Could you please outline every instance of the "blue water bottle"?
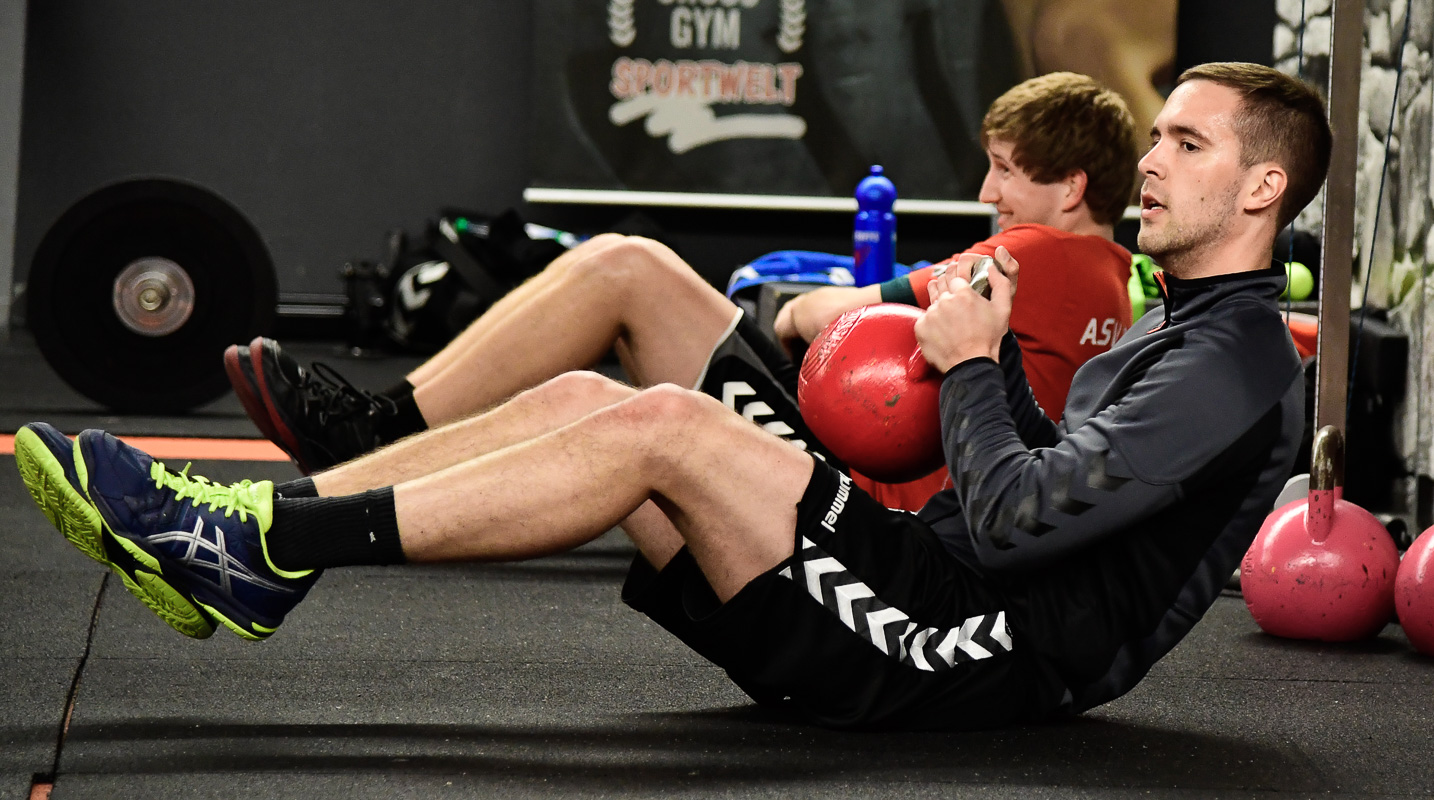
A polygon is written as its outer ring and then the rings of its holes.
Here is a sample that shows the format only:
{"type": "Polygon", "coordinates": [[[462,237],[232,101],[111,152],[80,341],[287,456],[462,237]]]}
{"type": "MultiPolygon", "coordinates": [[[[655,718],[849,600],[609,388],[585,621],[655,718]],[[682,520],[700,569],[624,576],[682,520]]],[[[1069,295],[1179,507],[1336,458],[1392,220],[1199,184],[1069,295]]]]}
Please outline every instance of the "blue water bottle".
{"type": "Polygon", "coordinates": [[[869,175],[859,182],[856,191],[858,211],[855,217],[853,241],[854,247],[854,277],[857,286],[864,286],[885,281],[893,278],[896,234],[896,220],[893,207],[897,192],[892,181],[884,176],[882,166],[873,165],[869,175]]]}

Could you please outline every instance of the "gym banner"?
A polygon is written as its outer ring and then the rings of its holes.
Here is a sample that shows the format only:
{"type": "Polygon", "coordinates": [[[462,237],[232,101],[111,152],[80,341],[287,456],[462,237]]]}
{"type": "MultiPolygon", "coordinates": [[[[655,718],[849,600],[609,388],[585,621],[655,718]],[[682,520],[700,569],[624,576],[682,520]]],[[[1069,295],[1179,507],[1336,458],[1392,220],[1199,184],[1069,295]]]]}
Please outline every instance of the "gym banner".
{"type": "MultiPolygon", "coordinates": [[[[828,197],[849,195],[872,164],[883,164],[904,199],[975,200],[986,165],[979,139],[980,121],[991,100],[1028,75],[1071,66],[1036,63],[1032,27],[1051,21],[1047,7],[1077,7],[1075,0],[904,0],[535,0],[533,158],[534,187],[828,197]]],[[[1170,7],[1169,25],[1155,25],[1173,53],[1174,0],[1103,0],[1150,16],[1150,8],[1170,7]]]]}

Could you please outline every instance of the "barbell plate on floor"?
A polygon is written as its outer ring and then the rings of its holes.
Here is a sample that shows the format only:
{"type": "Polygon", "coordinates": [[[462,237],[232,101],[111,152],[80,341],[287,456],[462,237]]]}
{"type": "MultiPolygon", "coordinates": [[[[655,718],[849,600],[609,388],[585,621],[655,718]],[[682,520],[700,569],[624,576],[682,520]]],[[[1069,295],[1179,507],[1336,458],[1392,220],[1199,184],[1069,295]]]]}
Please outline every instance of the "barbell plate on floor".
{"type": "Polygon", "coordinates": [[[26,286],[28,321],[42,355],[64,381],[87,397],[121,413],[171,414],[186,411],[222,396],[230,389],[221,358],[225,347],[271,331],[277,306],[277,285],[272,262],[257,231],[231,204],[204,188],[168,179],[143,179],[120,183],[99,190],[78,201],[53,224],[37,249],[26,286]]]}

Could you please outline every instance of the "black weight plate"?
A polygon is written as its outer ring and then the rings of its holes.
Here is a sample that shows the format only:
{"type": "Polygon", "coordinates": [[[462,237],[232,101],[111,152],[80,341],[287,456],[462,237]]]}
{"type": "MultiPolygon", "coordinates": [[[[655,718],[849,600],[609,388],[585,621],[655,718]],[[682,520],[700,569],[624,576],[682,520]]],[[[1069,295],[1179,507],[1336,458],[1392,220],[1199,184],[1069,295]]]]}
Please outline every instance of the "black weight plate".
{"type": "Polygon", "coordinates": [[[229,390],[221,355],[228,344],[243,343],[271,329],[277,304],[277,289],[273,266],[257,232],[239,212],[213,193],[192,185],[162,178],[124,182],[96,191],[75,204],[50,228],[37,250],[27,283],[28,321],[42,354],[63,380],[85,396],[123,413],[170,414],[184,411],[217,398],[229,390]],[[193,313],[181,327],[165,336],[144,336],[128,329],[114,311],[112,296],[115,277],[129,264],[144,257],[161,257],[179,264],[190,276],[196,293],[193,313]]]}

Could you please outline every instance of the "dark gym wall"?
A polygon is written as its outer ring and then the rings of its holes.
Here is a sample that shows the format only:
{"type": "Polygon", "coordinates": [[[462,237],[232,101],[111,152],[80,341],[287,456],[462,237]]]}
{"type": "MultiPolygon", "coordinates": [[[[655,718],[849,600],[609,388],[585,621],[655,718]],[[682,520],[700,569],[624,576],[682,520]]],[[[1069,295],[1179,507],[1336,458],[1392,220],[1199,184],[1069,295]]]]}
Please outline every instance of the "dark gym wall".
{"type": "Polygon", "coordinates": [[[1273,66],[1273,32],[1278,18],[1275,0],[1180,0],[1177,21],[1177,72],[1197,64],[1216,61],[1246,61],[1273,66]]]}
{"type": "MultiPolygon", "coordinates": [[[[177,0],[49,0],[29,3],[14,270],[17,283],[25,279],[35,248],[49,225],[80,197],[106,184],[142,175],[160,175],[193,181],[224,196],[255,224],[275,259],[281,293],[338,294],[337,268],[350,257],[378,257],[385,229],[399,225],[416,231],[443,204],[493,211],[519,204],[530,173],[528,143],[532,19],[528,0],[313,3],[190,3],[177,0]]],[[[792,247],[838,252],[849,247],[850,218],[837,214],[651,209],[648,215],[668,231],[668,238],[714,284],[744,260],[770,250],[792,247]]],[[[1185,0],[1180,5],[1177,69],[1205,60],[1269,60],[1275,0],[1185,0]]],[[[986,219],[902,216],[898,256],[903,262],[939,258],[987,234],[986,219]]],[[[600,230],[622,219],[627,209],[526,207],[528,217],[575,230],[600,230]]],[[[1123,226],[1120,239],[1133,247],[1133,226],[1123,226]]]]}
{"type": "Polygon", "coordinates": [[[18,184],[20,120],[25,33],[26,0],[0,0],[0,327],[8,320],[13,269],[15,219],[18,184]]]}
{"type": "Polygon", "coordinates": [[[281,292],[337,293],[336,269],[349,257],[379,255],[385,230],[395,225],[417,226],[443,203],[500,209],[519,202],[527,178],[526,126],[531,24],[526,0],[300,3],[265,0],[225,3],[47,0],[30,4],[16,245],[16,281],[23,281],[36,246],[50,224],[77,199],[102,185],[140,175],[160,175],[193,181],[219,193],[249,218],[266,241],[279,272],[281,292]]]}

